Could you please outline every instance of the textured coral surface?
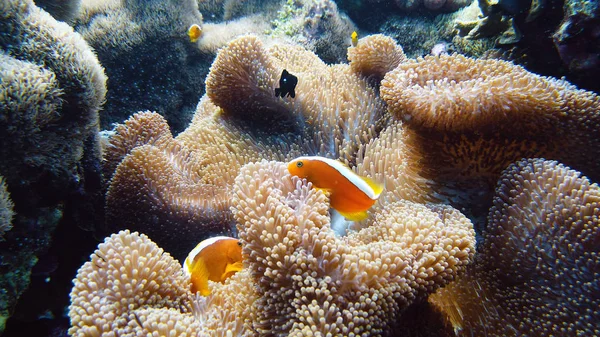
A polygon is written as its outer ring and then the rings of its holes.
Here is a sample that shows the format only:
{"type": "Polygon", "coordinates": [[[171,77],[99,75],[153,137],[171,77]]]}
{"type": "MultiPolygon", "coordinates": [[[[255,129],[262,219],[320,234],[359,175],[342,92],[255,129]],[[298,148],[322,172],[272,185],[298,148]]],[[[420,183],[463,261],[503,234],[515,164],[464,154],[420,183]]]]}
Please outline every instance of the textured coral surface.
{"type": "Polygon", "coordinates": [[[239,335],[250,336],[286,334],[291,336],[330,335],[379,336],[389,332],[391,324],[415,299],[423,299],[430,293],[454,279],[470,261],[474,253],[475,237],[471,222],[462,214],[450,206],[399,201],[389,203],[386,208],[373,216],[370,225],[345,237],[337,237],[330,227],[329,204],[327,195],[288,173],[284,162],[262,162],[242,166],[233,188],[232,207],[243,249],[245,270],[221,284],[212,282],[213,294],[206,298],[191,296],[189,280],[183,279],[180,265],[145,236],[123,231],[108,238],[79,271],[71,295],[70,315],[72,326],[70,333],[76,336],[146,334],[166,327],[158,323],[174,324],[169,336],[186,336],[196,330],[200,335],[223,336],[239,335]]]}
{"type": "Polygon", "coordinates": [[[381,93],[390,110],[419,135],[415,140],[424,158],[423,164],[430,170],[431,178],[441,185],[440,194],[457,207],[470,209],[476,217],[483,218],[491,204],[491,194],[501,171],[510,164],[522,158],[541,157],[558,160],[580,171],[594,180],[600,179],[599,161],[588,159],[600,156],[600,144],[597,135],[600,130],[600,96],[592,92],[581,90],[565,81],[537,75],[507,61],[474,59],[456,55],[428,56],[402,63],[392,71],[387,73],[381,85],[381,93]]]}
{"type": "Polygon", "coordinates": [[[106,92],[104,71],[89,45],[65,23],[56,21],[52,16],[39,8],[31,1],[5,0],[0,2],[0,174],[2,178],[0,215],[4,240],[0,245],[0,259],[2,267],[0,278],[0,334],[4,329],[4,321],[15,309],[16,301],[28,287],[33,268],[39,257],[50,245],[55,229],[65,214],[86,219],[84,226],[92,227],[99,222],[96,216],[102,206],[101,177],[99,170],[100,155],[97,132],[100,107],[104,100],[106,92]],[[6,233],[7,223],[12,218],[13,229],[6,233]],[[8,203],[8,191],[13,203],[8,203]]]}
{"type": "Polygon", "coordinates": [[[504,171],[498,185],[475,263],[469,267],[466,275],[450,286],[438,292],[431,300],[446,312],[456,329],[467,335],[503,336],[516,334],[549,336],[553,335],[588,336],[600,334],[598,323],[600,318],[598,294],[600,290],[598,283],[600,262],[598,243],[600,239],[600,188],[579,173],[555,161],[539,159],[528,159],[512,165],[504,171]]]}
{"type": "MultiPolygon", "coordinates": [[[[417,154],[405,145],[411,134],[403,131],[399,123],[392,123],[376,90],[365,78],[353,72],[349,65],[326,65],[313,53],[295,45],[279,44],[268,47],[256,36],[245,36],[231,42],[219,52],[206,81],[207,94],[198,105],[194,119],[185,131],[173,138],[164,119],[154,113],[147,112],[134,115],[123,125],[118,127],[107,148],[105,174],[112,177],[107,196],[107,221],[110,232],[126,228],[143,232],[177,257],[182,259],[202,238],[219,233],[230,233],[236,231],[229,209],[231,205],[231,186],[240,169],[244,164],[264,159],[287,160],[302,154],[319,155],[336,158],[358,165],[359,173],[385,180],[395,195],[415,201],[433,200],[427,181],[421,177],[417,154]],[[296,99],[274,97],[274,92],[283,68],[300,77],[296,99]],[[387,150],[388,155],[377,155],[387,150]]],[[[390,59],[397,59],[393,52],[390,59]]],[[[392,51],[400,48],[392,45],[392,51]]]]}
{"type": "MultiPolygon", "coordinates": [[[[507,61],[471,59],[455,54],[409,60],[391,39],[378,35],[360,39],[357,46],[348,48],[350,64],[326,65],[313,53],[294,45],[266,43],[254,35],[235,39],[219,51],[206,80],[207,94],[200,102],[188,129],[173,138],[164,119],[152,112],[138,113],[117,129],[107,149],[105,172],[113,177],[107,195],[108,222],[114,231],[126,227],[147,233],[151,239],[177,256],[183,256],[197,241],[220,230],[237,235],[243,244],[244,270],[223,283],[211,283],[213,295],[193,298],[182,313],[185,317],[181,332],[191,327],[201,335],[332,335],[392,335],[396,326],[402,333],[434,332],[449,336],[459,331],[481,332],[479,322],[489,318],[500,336],[510,329],[526,332],[537,324],[547,331],[593,331],[587,300],[576,292],[574,302],[563,296],[565,307],[581,315],[577,321],[547,319],[534,294],[521,295],[538,283],[548,294],[567,291],[552,281],[549,271],[562,268],[562,262],[548,259],[548,269],[513,276],[524,282],[518,289],[506,289],[506,266],[530,260],[524,250],[545,260],[544,242],[561,252],[549,237],[543,235],[537,245],[529,245],[529,237],[559,220],[569,224],[580,220],[560,218],[570,214],[595,227],[595,214],[588,218],[579,211],[596,209],[594,187],[556,162],[537,160],[519,162],[502,175],[507,166],[523,157],[546,156],[569,163],[594,177],[599,172],[596,163],[586,155],[598,153],[598,95],[578,89],[563,80],[540,77],[507,61]],[[385,190],[364,221],[350,224],[346,235],[335,234],[331,228],[337,224],[330,211],[327,193],[289,175],[283,162],[306,153],[342,160],[357,173],[385,184],[385,190]],[[299,78],[294,100],[273,95],[283,68],[299,78]],[[473,222],[482,235],[477,267],[467,267],[476,250],[473,222]],[[510,307],[509,325],[492,314],[510,307]],[[516,218],[538,216],[530,225],[516,218]],[[562,188],[578,197],[563,197],[562,188]],[[510,194],[524,193],[517,203],[510,194]],[[406,322],[421,312],[422,320],[406,322]],[[410,325],[430,324],[431,330],[410,325]],[[481,316],[484,310],[493,311],[488,318],[481,316]],[[502,176],[495,199],[493,190],[502,176]],[[507,262],[511,252],[518,256],[507,262]],[[505,251],[499,259],[496,250],[505,251]]],[[[583,244],[581,256],[595,264],[594,250],[583,244]]],[[[584,292],[593,290],[589,284],[590,273],[579,273],[584,292]]],[[[175,308],[167,307],[163,322],[172,322],[175,308]]],[[[575,238],[593,242],[595,228],[588,237],[575,238]]]]}

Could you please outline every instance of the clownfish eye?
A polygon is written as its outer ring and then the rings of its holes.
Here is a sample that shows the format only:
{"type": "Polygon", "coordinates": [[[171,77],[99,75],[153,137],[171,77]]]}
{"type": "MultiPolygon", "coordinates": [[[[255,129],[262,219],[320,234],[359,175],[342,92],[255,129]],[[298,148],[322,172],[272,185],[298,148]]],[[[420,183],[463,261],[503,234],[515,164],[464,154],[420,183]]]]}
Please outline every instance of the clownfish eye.
{"type": "Polygon", "coordinates": [[[239,241],[238,240],[237,245],[241,247],[242,245],[243,244],[239,241]]]}
{"type": "Polygon", "coordinates": [[[299,161],[299,163],[298,161],[296,165],[299,169],[300,168],[303,166],[303,162],[302,161],[299,161]]]}

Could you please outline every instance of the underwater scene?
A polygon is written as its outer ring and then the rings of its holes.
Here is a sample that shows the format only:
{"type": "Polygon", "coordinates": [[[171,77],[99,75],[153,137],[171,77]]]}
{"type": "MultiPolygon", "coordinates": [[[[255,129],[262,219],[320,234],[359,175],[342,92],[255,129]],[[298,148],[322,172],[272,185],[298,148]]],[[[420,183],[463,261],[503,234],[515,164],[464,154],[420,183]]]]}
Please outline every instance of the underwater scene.
{"type": "Polygon", "coordinates": [[[563,0],[0,0],[0,335],[35,337],[367,336],[407,337],[520,336],[600,336],[600,87],[600,1],[563,0]]]}

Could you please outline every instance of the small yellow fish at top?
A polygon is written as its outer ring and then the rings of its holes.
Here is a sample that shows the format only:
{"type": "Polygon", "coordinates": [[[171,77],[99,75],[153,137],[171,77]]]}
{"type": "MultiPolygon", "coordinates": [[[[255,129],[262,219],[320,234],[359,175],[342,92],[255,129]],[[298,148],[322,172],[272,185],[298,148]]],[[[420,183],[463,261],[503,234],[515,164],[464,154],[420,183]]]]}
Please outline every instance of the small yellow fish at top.
{"type": "Polygon", "coordinates": [[[321,189],[329,191],[330,206],[340,213],[344,218],[353,221],[358,221],[363,220],[368,216],[367,211],[376,201],[383,190],[383,186],[373,181],[366,177],[362,177],[353,172],[349,167],[339,161],[327,158],[315,156],[308,156],[297,158],[288,163],[288,170],[291,174],[307,180],[312,183],[315,188],[321,189]]]}
{"type": "Polygon", "coordinates": [[[358,33],[355,31],[353,31],[353,33],[351,35],[352,46],[355,47],[357,46],[358,42],[358,33]]]}
{"type": "Polygon", "coordinates": [[[191,43],[192,42],[196,42],[202,34],[202,29],[199,25],[195,24],[193,24],[189,27],[188,31],[188,35],[191,43]]]}
{"type": "Polygon", "coordinates": [[[202,241],[190,252],[183,264],[184,275],[188,276],[192,284],[190,290],[194,293],[199,291],[202,296],[208,296],[211,292],[208,284],[208,280],[216,282],[223,282],[237,272],[243,269],[242,260],[242,251],[241,244],[238,239],[222,236],[217,236],[202,241]]]}

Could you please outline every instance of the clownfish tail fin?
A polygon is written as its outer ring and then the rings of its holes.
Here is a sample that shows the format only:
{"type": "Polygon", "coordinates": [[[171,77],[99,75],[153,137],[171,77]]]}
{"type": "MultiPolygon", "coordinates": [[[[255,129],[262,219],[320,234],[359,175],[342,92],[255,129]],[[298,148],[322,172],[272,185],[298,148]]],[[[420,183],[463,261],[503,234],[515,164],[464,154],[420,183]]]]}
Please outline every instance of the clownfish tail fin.
{"type": "Polygon", "coordinates": [[[361,177],[373,190],[375,192],[376,196],[378,196],[382,193],[384,189],[384,185],[377,182],[376,182],[370,178],[366,177],[361,177]]]}
{"type": "Polygon", "coordinates": [[[222,281],[226,279],[234,273],[235,273],[242,270],[243,269],[243,265],[241,261],[239,261],[232,264],[230,263],[228,263],[224,272],[221,277],[222,281]]]}

